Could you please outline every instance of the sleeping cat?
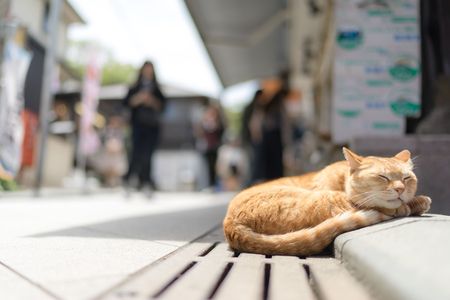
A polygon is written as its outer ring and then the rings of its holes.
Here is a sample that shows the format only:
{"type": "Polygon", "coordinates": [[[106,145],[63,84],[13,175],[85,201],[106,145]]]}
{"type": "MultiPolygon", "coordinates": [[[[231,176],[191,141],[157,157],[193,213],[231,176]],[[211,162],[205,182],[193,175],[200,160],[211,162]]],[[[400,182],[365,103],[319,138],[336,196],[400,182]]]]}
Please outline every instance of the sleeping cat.
{"type": "Polygon", "coordinates": [[[364,158],[343,147],[345,161],[341,161],[328,166],[320,171],[295,177],[286,177],[251,187],[241,192],[231,201],[223,225],[225,236],[232,249],[243,252],[285,255],[311,255],[319,253],[331,243],[336,236],[344,232],[356,229],[396,217],[423,214],[430,209],[431,199],[426,196],[415,196],[417,185],[417,179],[414,173],[409,150],[404,150],[391,158],[369,156],[364,158]]]}

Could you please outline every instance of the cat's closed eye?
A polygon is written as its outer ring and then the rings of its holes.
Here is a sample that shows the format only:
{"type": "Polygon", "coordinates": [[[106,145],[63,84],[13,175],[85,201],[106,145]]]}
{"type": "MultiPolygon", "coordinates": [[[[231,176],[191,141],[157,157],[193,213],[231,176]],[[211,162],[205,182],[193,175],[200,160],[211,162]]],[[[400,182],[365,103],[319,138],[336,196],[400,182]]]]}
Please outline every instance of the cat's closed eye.
{"type": "Polygon", "coordinates": [[[390,181],[390,179],[386,176],[382,175],[378,175],[378,177],[386,181],[390,181]]]}
{"type": "Polygon", "coordinates": [[[407,176],[403,178],[403,181],[406,181],[412,178],[411,176],[407,176]]]}

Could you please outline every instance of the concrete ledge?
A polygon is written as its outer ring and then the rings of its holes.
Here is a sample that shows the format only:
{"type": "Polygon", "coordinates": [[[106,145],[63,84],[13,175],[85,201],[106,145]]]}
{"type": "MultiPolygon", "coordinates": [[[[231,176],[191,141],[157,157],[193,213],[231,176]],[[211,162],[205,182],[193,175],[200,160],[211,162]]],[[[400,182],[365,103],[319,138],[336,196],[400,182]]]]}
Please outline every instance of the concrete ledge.
{"type": "Polygon", "coordinates": [[[335,241],[335,256],[341,260],[348,270],[366,286],[375,299],[395,300],[414,299],[420,300],[427,299],[439,300],[450,299],[450,217],[439,215],[427,215],[420,217],[412,217],[393,220],[340,235],[335,241]]]}

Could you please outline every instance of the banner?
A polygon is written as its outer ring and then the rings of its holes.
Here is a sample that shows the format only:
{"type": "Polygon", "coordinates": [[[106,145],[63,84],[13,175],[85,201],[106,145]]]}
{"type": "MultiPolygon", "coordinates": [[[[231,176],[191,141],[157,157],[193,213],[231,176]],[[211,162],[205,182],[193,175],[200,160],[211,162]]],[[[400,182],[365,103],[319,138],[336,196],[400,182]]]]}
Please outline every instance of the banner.
{"type": "Polygon", "coordinates": [[[333,140],[337,143],[345,143],[357,136],[392,136],[405,134],[405,116],[419,116],[421,108],[420,99],[420,57],[419,4],[418,0],[337,0],[335,8],[336,22],[336,52],[334,66],[334,83],[332,120],[333,124],[332,128],[333,140]]]}
{"type": "Polygon", "coordinates": [[[7,40],[4,47],[3,59],[0,77],[0,149],[0,178],[5,179],[13,179],[17,174],[21,165],[22,152],[23,132],[22,112],[24,105],[23,92],[24,94],[24,84],[26,76],[31,60],[31,53],[20,47],[11,40],[7,40]]]}
{"type": "Polygon", "coordinates": [[[83,84],[81,104],[81,117],[80,122],[79,145],[79,154],[83,156],[88,156],[94,154],[98,149],[100,145],[100,141],[97,132],[95,131],[94,124],[97,112],[101,82],[101,67],[102,65],[101,60],[97,52],[91,52],[90,58],[87,67],[83,84]]]}

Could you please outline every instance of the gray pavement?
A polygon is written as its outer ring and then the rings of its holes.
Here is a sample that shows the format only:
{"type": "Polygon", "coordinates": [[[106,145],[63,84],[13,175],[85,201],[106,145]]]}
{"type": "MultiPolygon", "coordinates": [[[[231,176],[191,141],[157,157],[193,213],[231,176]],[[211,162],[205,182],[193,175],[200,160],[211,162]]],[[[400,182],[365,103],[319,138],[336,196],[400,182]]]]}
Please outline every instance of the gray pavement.
{"type": "MultiPolygon", "coordinates": [[[[186,193],[156,193],[150,201],[141,195],[125,198],[120,190],[109,190],[81,196],[77,191],[46,190],[38,200],[29,193],[0,194],[0,299],[93,299],[135,275],[140,271],[214,228],[221,223],[232,194],[186,193]]],[[[375,299],[391,300],[408,299],[450,299],[450,287],[447,282],[450,277],[450,216],[427,215],[393,220],[340,235],[334,242],[336,257],[369,291],[375,299]]],[[[333,291],[333,297],[323,296],[322,299],[345,299],[333,291]]],[[[340,288],[341,295],[347,294],[350,288],[340,288]]],[[[330,282],[335,282],[339,277],[328,276],[330,282]]]]}
{"type": "Polygon", "coordinates": [[[226,211],[227,203],[233,197],[229,194],[188,193],[156,193],[150,200],[138,194],[126,199],[119,189],[88,195],[81,195],[77,193],[61,193],[57,191],[46,191],[39,200],[26,193],[0,195],[0,299],[90,299],[102,293],[137,271],[183,246],[220,223],[226,211]]]}

